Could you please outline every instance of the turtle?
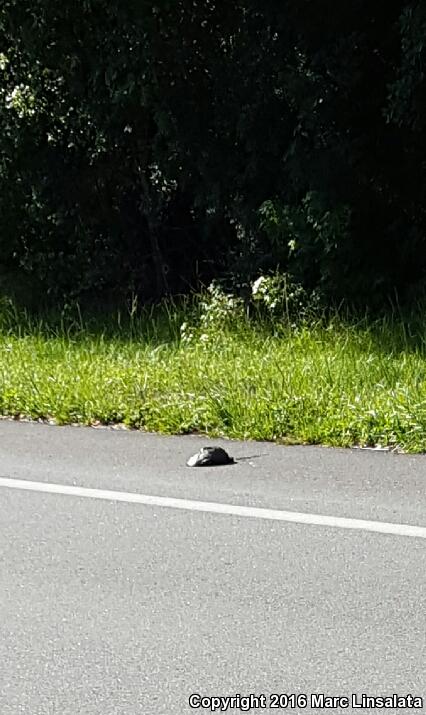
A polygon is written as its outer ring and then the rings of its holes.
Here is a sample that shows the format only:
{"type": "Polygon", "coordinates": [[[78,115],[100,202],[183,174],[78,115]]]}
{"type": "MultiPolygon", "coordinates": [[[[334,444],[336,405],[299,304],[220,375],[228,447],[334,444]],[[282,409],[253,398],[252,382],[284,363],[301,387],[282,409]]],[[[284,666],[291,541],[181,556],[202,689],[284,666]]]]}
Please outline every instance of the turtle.
{"type": "Polygon", "coordinates": [[[209,446],[208,447],[204,447],[196,454],[190,457],[187,462],[187,466],[193,467],[204,466],[213,466],[235,464],[235,460],[231,457],[228,454],[222,447],[209,446]]]}

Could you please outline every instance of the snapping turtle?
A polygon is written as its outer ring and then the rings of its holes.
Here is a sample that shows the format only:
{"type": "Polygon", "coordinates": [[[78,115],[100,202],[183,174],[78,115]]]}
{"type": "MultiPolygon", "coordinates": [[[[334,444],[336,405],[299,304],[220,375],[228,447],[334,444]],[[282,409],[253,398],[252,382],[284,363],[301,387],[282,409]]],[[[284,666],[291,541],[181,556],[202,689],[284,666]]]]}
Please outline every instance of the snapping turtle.
{"type": "Polygon", "coordinates": [[[235,463],[234,459],[230,457],[224,449],[220,447],[203,447],[199,452],[188,459],[187,466],[193,467],[204,466],[214,466],[231,464],[235,463]]]}

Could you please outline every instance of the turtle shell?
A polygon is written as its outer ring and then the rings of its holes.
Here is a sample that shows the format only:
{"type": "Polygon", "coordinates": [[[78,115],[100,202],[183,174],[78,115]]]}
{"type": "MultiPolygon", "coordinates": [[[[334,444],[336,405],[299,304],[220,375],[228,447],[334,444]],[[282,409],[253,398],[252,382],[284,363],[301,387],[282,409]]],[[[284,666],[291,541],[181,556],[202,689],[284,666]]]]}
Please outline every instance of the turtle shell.
{"type": "Polygon", "coordinates": [[[209,466],[233,464],[234,461],[222,447],[203,447],[199,452],[188,459],[187,464],[189,466],[209,466]]]}

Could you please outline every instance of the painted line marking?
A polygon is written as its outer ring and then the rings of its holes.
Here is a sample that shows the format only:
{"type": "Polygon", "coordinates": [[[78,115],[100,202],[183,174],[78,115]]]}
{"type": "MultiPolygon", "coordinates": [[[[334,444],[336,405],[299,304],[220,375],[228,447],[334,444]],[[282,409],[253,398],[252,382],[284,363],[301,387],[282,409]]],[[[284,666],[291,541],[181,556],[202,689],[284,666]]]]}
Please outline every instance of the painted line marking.
{"type": "Polygon", "coordinates": [[[31,481],[0,477],[0,487],[5,487],[13,489],[71,496],[137,504],[201,512],[223,514],[248,518],[253,518],[309,525],[321,526],[365,531],[402,536],[416,537],[426,539],[426,527],[404,524],[392,523],[298,512],[243,506],[221,503],[148,495],[136,493],[104,490],[83,487],[31,481]]]}

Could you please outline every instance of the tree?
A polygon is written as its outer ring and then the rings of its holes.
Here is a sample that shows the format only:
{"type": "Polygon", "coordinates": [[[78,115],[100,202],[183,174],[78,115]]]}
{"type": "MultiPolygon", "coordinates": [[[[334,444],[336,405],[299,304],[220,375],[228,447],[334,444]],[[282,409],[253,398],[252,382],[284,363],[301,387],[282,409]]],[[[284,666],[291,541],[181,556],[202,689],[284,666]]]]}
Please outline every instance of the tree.
{"type": "Polygon", "coordinates": [[[335,4],[328,0],[240,1],[224,6],[212,0],[186,0],[149,2],[88,0],[59,5],[51,0],[5,0],[0,15],[0,235],[3,271],[15,271],[26,284],[37,282],[54,296],[136,291],[144,297],[157,296],[223,272],[231,260],[231,269],[247,274],[277,266],[290,272],[308,288],[319,286],[332,297],[368,302],[425,280],[424,160],[424,80],[422,70],[425,12],[421,3],[390,2],[335,4]]]}

